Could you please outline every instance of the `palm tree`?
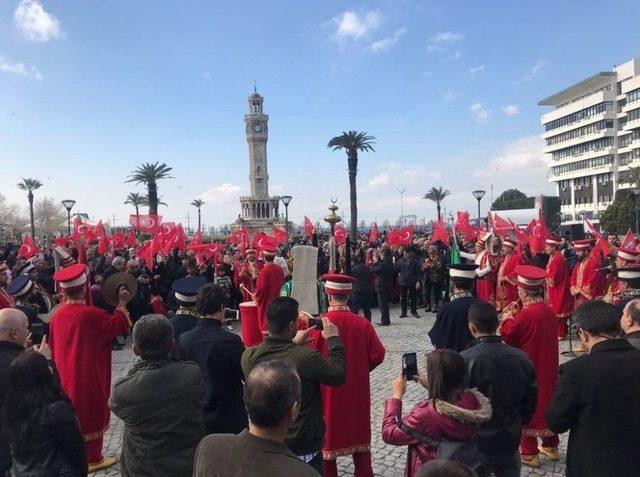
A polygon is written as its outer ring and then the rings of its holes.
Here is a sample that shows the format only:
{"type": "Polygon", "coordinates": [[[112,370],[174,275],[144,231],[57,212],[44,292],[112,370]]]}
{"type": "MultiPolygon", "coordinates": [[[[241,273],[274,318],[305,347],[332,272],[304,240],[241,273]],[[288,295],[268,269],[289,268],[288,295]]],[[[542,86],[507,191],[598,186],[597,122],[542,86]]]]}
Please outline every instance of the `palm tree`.
{"type": "Polygon", "coordinates": [[[28,191],[29,210],[30,214],[30,221],[31,235],[35,240],[35,232],[34,209],[34,196],[33,191],[41,187],[43,185],[39,180],[31,178],[22,178],[22,182],[18,183],[17,187],[22,190],[28,191]]]}
{"type": "Polygon", "coordinates": [[[631,187],[640,187],[640,165],[635,167],[631,167],[626,171],[619,173],[619,183],[629,183],[631,187]]]}
{"type": "Polygon", "coordinates": [[[162,179],[173,178],[170,174],[172,168],[163,163],[161,164],[157,162],[153,164],[147,163],[141,165],[128,176],[130,178],[125,182],[132,182],[138,184],[145,184],[147,188],[148,194],[147,192],[149,210],[149,214],[157,215],[157,211],[159,202],[158,195],[158,187],[157,182],[162,179]]]}
{"type": "Polygon", "coordinates": [[[126,205],[131,205],[135,208],[136,216],[140,215],[139,214],[139,207],[145,205],[145,199],[143,195],[139,193],[129,193],[124,203],[126,205]]]}
{"type": "Polygon", "coordinates": [[[203,204],[204,206],[204,201],[200,199],[196,199],[191,202],[191,205],[197,208],[198,214],[198,230],[201,230],[201,208],[203,204]]]}
{"type": "MultiPolygon", "coordinates": [[[[157,201],[158,206],[167,206],[168,204],[162,200],[164,196],[160,195],[159,194],[157,201]]],[[[149,205],[148,195],[143,195],[142,197],[142,201],[141,205],[144,206],[148,207],[149,205]]]]}
{"type": "Polygon", "coordinates": [[[350,190],[350,233],[352,240],[357,240],[357,196],[356,181],[358,161],[358,151],[375,152],[373,145],[375,142],[375,137],[369,135],[365,132],[349,131],[333,138],[328,143],[327,147],[335,151],[341,149],[346,150],[348,161],[348,170],[350,190]]]}
{"type": "Polygon", "coordinates": [[[433,187],[427,192],[423,198],[424,199],[432,200],[436,203],[438,222],[441,218],[441,202],[451,193],[447,189],[443,189],[441,186],[437,188],[433,187]]]}

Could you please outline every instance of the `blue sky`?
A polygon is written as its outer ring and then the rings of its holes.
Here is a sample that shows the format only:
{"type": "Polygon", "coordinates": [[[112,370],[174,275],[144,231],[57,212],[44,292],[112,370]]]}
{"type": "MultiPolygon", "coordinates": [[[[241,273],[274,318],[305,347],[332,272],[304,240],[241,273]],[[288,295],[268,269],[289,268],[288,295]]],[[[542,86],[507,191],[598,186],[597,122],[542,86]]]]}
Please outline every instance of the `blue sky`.
{"type": "Polygon", "coordinates": [[[326,149],[328,139],[346,129],[364,130],[377,138],[376,154],[362,154],[358,178],[360,217],[367,221],[398,218],[400,206],[399,190],[405,188],[405,213],[432,219],[436,208],[419,197],[432,186],[445,186],[453,194],[444,204],[449,210],[476,209],[470,190],[494,186],[496,196],[507,187],[517,187],[530,194],[554,191],[546,180],[546,165],[542,159],[538,100],[592,74],[640,55],[637,2],[613,1],[605,8],[596,1],[476,2],[387,0],[366,2],[326,1],[67,1],[3,0],[0,4],[0,165],[4,181],[0,191],[14,203],[25,199],[14,185],[21,177],[38,177],[45,185],[37,194],[61,199],[71,197],[93,218],[114,219],[122,225],[130,211],[122,203],[127,193],[141,189],[122,181],[140,162],[161,161],[173,166],[175,178],[161,184],[166,220],[185,221],[193,198],[204,197],[203,221],[210,225],[232,221],[239,211],[237,196],[248,191],[248,157],[243,118],[254,81],[265,100],[265,111],[270,115],[269,166],[271,193],[291,193],[290,219],[301,221],[304,214],[318,220],[325,212],[331,196],[338,198],[343,210],[349,209],[345,154],[326,149]]]}

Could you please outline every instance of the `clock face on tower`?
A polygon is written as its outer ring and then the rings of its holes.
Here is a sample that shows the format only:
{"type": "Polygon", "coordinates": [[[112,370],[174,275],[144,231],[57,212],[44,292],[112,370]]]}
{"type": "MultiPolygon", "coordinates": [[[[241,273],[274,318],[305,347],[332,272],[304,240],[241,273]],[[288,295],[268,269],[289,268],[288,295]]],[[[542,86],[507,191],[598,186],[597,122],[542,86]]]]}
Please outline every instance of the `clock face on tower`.
{"type": "Polygon", "coordinates": [[[256,124],[254,127],[254,131],[258,133],[261,132],[262,128],[260,124],[256,124]]]}

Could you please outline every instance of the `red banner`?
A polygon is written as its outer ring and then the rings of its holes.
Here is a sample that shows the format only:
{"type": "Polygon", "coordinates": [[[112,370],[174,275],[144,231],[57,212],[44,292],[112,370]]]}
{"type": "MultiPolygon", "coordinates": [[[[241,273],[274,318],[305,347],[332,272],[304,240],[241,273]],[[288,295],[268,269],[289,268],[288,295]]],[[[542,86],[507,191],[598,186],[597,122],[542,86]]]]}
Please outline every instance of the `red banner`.
{"type": "Polygon", "coordinates": [[[304,219],[304,224],[305,234],[310,238],[312,237],[315,232],[315,228],[314,228],[313,224],[309,218],[305,216],[304,219]]]}
{"type": "Polygon", "coordinates": [[[398,230],[391,230],[388,234],[388,243],[391,245],[403,245],[411,244],[413,240],[414,227],[415,226],[411,225],[398,230]]]}
{"type": "Polygon", "coordinates": [[[275,226],[274,229],[274,238],[277,243],[282,244],[287,244],[288,242],[288,234],[285,230],[278,228],[280,227],[275,226]]]}
{"type": "Polygon", "coordinates": [[[375,243],[379,235],[379,233],[377,223],[374,222],[374,224],[370,232],[369,238],[368,240],[370,244],[371,244],[375,243]]]}
{"type": "Polygon", "coordinates": [[[21,258],[28,259],[36,255],[40,252],[38,247],[34,240],[33,240],[29,234],[25,234],[22,244],[19,249],[17,256],[21,258]]]}
{"type": "Polygon", "coordinates": [[[143,233],[147,233],[153,235],[157,234],[160,228],[162,216],[150,214],[151,215],[130,215],[129,224],[138,230],[143,233]]]}
{"type": "Polygon", "coordinates": [[[348,234],[346,229],[340,225],[336,225],[334,229],[334,234],[335,240],[337,245],[341,245],[345,243],[346,243],[346,239],[348,234]]]}
{"type": "Polygon", "coordinates": [[[448,247],[449,243],[449,235],[444,222],[441,218],[440,221],[436,223],[434,227],[434,231],[430,239],[430,243],[435,243],[436,241],[440,241],[448,247]]]}

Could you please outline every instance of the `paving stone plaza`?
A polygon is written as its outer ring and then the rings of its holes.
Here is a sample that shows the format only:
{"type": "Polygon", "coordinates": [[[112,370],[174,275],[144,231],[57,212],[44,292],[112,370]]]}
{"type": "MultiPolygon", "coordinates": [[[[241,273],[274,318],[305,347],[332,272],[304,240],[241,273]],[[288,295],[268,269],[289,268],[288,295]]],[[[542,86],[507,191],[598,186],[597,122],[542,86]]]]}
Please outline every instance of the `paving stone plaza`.
{"type": "MultiPolygon", "coordinates": [[[[410,318],[398,319],[399,309],[397,305],[391,311],[392,326],[377,328],[378,333],[386,348],[387,352],[385,360],[371,375],[372,405],[372,445],[373,467],[376,476],[394,477],[403,475],[405,465],[407,448],[386,445],[381,438],[381,426],[385,399],[391,395],[391,381],[401,370],[401,357],[403,353],[414,351],[423,355],[432,348],[426,334],[435,320],[435,314],[421,312],[421,319],[410,318]]],[[[547,476],[559,477],[563,475],[565,467],[564,454],[566,449],[567,435],[562,435],[560,445],[563,458],[557,462],[552,462],[541,456],[542,467],[538,469],[522,468],[521,476],[547,476]]],[[[105,439],[105,454],[119,456],[123,429],[122,422],[112,415],[111,425],[105,439]]],[[[113,365],[113,380],[125,374],[130,367],[134,359],[129,346],[124,350],[114,352],[113,365]]],[[[419,400],[425,397],[425,390],[418,383],[409,383],[403,405],[405,413],[419,400]]],[[[338,459],[339,475],[349,476],[353,475],[353,467],[351,457],[338,459]]],[[[119,465],[93,475],[97,476],[120,476],[119,465]]],[[[379,315],[374,308],[372,321],[379,321],[379,315]]],[[[567,359],[561,356],[561,362],[567,359]]]]}

